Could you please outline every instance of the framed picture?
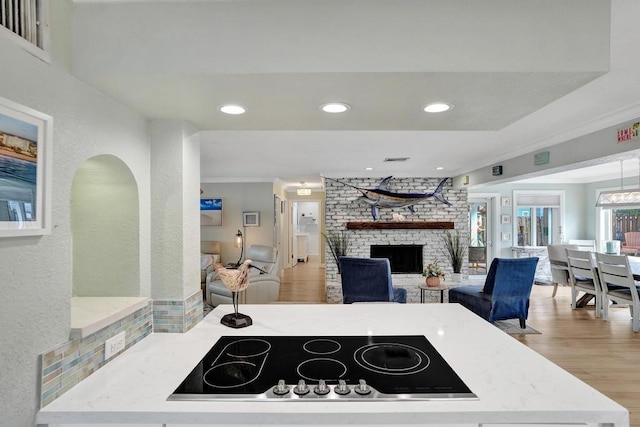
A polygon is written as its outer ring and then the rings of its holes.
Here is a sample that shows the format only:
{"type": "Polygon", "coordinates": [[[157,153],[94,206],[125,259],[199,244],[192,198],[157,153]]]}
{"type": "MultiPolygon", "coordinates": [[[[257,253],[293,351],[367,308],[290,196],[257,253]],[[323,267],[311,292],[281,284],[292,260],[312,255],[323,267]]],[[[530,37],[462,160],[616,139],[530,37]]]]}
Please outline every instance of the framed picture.
{"type": "Polygon", "coordinates": [[[510,197],[502,197],[501,200],[501,205],[504,206],[511,206],[512,204],[512,202],[510,197]]]}
{"type": "Polygon", "coordinates": [[[0,98],[0,237],[42,235],[51,234],[51,157],[53,130],[53,118],[47,115],[4,98],[0,98]]]}
{"type": "Polygon", "coordinates": [[[243,226],[246,227],[255,227],[259,226],[260,218],[260,213],[258,212],[243,212],[243,226]]]}
{"type": "Polygon", "coordinates": [[[511,241],[511,233],[501,233],[502,241],[509,242],[507,241],[511,241]]]}
{"type": "Polygon", "coordinates": [[[223,212],[222,207],[223,207],[221,198],[215,198],[213,199],[200,199],[200,209],[201,213],[200,217],[201,225],[212,226],[222,226],[222,222],[223,212]]]}
{"type": "Polygon", "coordinates": [[[501,224],[511,224],[511,215],[507,214],[502,214],[501,217],[501,224]]]}

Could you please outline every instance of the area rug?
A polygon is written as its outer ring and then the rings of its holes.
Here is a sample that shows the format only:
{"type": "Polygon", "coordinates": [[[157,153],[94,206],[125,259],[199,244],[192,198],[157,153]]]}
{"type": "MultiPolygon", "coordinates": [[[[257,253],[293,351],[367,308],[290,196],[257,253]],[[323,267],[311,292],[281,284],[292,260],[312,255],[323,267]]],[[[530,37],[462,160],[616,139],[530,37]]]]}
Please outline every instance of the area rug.
{"type": "Polygon", "coordinates": [[[508,334],[515,334],[513,335],[522,334],[542,334],[540,332],[528,325],[527,325],[525,329],[520,328],[519,321],[518,319],[511,319],[507,320],[495,321],[493,324],[500,329],[508,334]]]}

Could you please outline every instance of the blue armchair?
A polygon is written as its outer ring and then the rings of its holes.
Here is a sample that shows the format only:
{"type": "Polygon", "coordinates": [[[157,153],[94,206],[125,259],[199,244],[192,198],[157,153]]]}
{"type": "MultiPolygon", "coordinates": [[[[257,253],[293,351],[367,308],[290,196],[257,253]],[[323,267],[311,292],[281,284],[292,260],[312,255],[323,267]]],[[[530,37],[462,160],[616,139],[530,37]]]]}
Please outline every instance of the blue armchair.
{"type": "Polygon", "coordinates": [[[391,273],[389,260],[385,258],[364,258],[340,257],[339,259],[342,281],[343,303],[364,302],[377,302],[382,301],[406,303],[406,290],[402,288],[392,288],[391,273]]]}
{"type": "Polygon", "coordinates": [[[533,284],[538,259],[537,257],[512,259],[496,258],[491,265],[484,286],[476,285],[470,285],[453,288],[449,290],[449,303],[461,303],[465,307],[491,323],[495,321],[515,318],[519,319],[521,328],[525,329],[528,313],[530,292],[533,284]]]}

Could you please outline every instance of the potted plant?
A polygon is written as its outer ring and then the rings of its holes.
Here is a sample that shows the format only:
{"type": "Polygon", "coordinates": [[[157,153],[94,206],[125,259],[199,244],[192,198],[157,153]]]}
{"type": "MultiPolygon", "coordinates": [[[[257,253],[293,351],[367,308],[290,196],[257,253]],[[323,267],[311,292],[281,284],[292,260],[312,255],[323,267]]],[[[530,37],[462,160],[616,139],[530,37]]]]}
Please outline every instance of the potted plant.
{"type": "Polygon", "coordinates": [[[336,264],[339,275],[341,273],[340,269],[339,258],[342,256],[346,256],[348,252],[351,248],[351,234],[345,230],[338,231],[330,231],[326,233],[322,233],[329,248],[336,264]]]}
{"type": "Polygon", "coordinates": [[[444,271],[440,265],[439,266],[439,261],[435,261],[426,265],[423,271],[422,275],[426,277],[426,285],[432,287],[436,287],[440,285],[440,278],[444,278],[444,271]]]}
{"type": "Polygon", "coordinates": [[[445,243],[446,253],[451,265],[454,274],[459,275],[461,272],[464,259],[468,246],[467,239],[463,237],[459,231],[457,231],[453,234],[447,230],[443,238],[445,243]]]}

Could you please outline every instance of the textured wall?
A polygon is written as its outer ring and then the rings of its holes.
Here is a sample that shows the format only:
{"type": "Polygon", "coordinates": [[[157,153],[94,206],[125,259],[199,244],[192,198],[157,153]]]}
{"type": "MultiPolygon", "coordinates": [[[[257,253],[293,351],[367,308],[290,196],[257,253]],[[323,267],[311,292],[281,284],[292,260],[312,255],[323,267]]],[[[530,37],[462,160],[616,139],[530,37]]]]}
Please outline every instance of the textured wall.
{"type": "Polygon", "coordinates": [[[140,226],[138,188],[129,168],[119,159],[113,156],[101,155],[92,158],[82,164],[75,175],[72,187],[71,216],[73,251],[73,296],[140,296],[139,256],[140,226]]]}
{"type": "Polygon", "coordinates": [[[199,141],[193,135],[196,131],[189,123],[179,120],[156,120],[151,123],[151,138],[153,142],[151,149],[151,223],[153,228],[151,253],[152,273],[152,298],[157,299],[181,301],[198,289],[200,283],[198,222],[193,220],[198,218],[199,202],[199,141]]]}
{"type": "MultiPolygon", "coordinates": [[[[445,256],[443,238],[444,230],[353,230],[352,235],[353,248],[349,255],[368,258],[370,245],[402,244],[407,245],[423,245],[423,260],[425,264],[439,259],[448,273],[452,272],[445,256]]],[[[450,179],[443,188],[443,197],[454,205],[448,206],[432,198],[416,204],[414,214],[405,208],[397,209],[380,209],[380,221],[391,221],[394,212],[405,216],[406,221],[453,221],[455,229],[468,236],[469,222],[469,212],[466,189],[452,189],[450,179]]],[[[327,179],[326,187],[325,221],[326,231],[346,229],[346,223],[352,221],[373,221],[369,205],[359,200],[360,193],[351,187],[327,179]]],[[[390,181],[389,190],[400,193],[432,193],[441,179],[438,178],[395,178],[390,181]]],[[[355,186],[367,188],[375,188],[382,178],[346,178],[339,181],[355,186]]],[[[336,280],[337,268],[327,247],[326,277],[328,281],[336,280]]],[[[398,278],[420,278],[420,275],[394,274],[398,278]]],[[[466,273],[467,263],[463,263],[463,273],[466,273]]]]}
{"type": "MultiPolygon", "coordinates": [[[[42,112],[53,117],[52,233],[48,236],[0,238],[0,284],[3,288],[0,303],[0,379],[0,413],[2,417],[0,424],[19,427],[33,425],[38,402],[39,355],[69,340],[72,285],[72,268],[70,218],[70,205],[72,181],[78,167],[88,159],[99,154],[110,154],[119,158],[129,167],[139,187],[140,195],[140,224],[141,242],[149,240],[149,205],[148,201],[149,173],[149,148],[146,119],[99,93],[70,75],[54,54],[59,50],[54,47],[52,64],[45,63],[31,55],[4,37],[0,37],[0,96],[42,112]]],[[[52,35],[54,44],[59,43],[55,30],[72,27],[70,16],[57,10],[71,11],[67,1],[48,2],[53,10],[52,35]]],[[[149,263],[140,265],[140,287],[149,289],[149,263]]]]}

